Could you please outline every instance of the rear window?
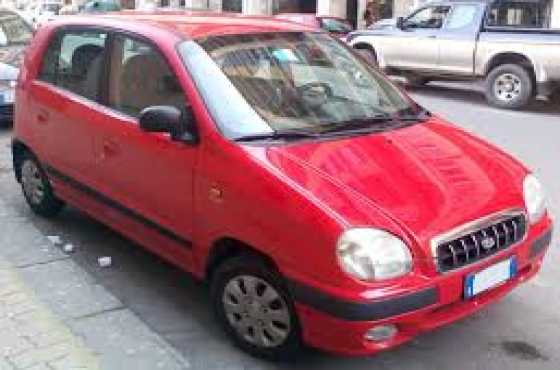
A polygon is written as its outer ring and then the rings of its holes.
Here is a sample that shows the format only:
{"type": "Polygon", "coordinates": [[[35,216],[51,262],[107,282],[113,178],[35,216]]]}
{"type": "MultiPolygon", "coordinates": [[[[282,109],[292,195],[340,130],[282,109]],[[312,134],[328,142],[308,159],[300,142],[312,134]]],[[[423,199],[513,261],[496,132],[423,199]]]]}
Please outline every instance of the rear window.
{"type": "Polygon", "coordinates": [[[108,33],[99,31],[89,30],[87,31],[70,31],[62,33],[53,38],[49,47],[44,56],[41,70],[39,75],[39,79],[45,81],[92,100],[96,100],[98,96],[99,84],[102,75],[103,58],[105,54],[105,45],[108,33]]]}
{"type": "Polygon", "coordinates": [[[491,26],[506,27],[535,28],[549,28],[550,12],[550,7],[544,2],[496,2],[490,7],[487,19],[487,25],[491,26]]]}

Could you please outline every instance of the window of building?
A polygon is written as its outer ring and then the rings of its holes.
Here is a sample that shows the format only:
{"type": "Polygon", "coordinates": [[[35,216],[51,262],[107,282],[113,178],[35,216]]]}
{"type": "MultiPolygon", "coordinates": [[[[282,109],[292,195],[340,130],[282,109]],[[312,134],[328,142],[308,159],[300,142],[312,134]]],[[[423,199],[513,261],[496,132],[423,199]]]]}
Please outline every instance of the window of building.
{"type": "Polygon", "coordinates": [[[67,90],[93,100],[97,100],[99,93],[99,84],[102,74],[102,68],[107,34],[103,32],[87,30],[89,31],[69,31],[55,37],[51,43],[44,57],[41,71],[39,77],[41,80],[49,82],[67,90]]]}
{"type": "Polygon", "coordinates": [[[137,118],[143,109],[151,106],[160,105],[174,106],[181,110],[185,108],[186,100],[182,90],[175,76],[161,54],[151,45],[126,36],[119,35],[115,37],[111,54],[111,61],[109,80],[109,92],[108,96],[109,106],[119,111],[137,118]]]}
{"type": "Polygon", "coordinates": [[[243,1],[241,0],[223,0],[222,6],[222,10],[224,11],[235,12],[242,12],[242,5],[243,1]]]}

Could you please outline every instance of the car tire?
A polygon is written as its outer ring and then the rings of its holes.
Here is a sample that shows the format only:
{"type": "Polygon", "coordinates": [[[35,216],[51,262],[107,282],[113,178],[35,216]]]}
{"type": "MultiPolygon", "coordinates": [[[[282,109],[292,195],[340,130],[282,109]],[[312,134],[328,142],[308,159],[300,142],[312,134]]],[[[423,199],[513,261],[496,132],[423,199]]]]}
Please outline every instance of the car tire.
{"type": "Polygon", "coordinates": [[[493,69],[488,75],[486,79],[485,94],[487,101],[493,106],[506,109],[518,109],[528,105],[534,96],[535,86],[534,80],[529,71],[521,66],[513,64],[504,64],[493,69]]]}
{"type": "Polygon", "coordinates": [[[28,152],[23,154],[23,156],[19,162],[21,178],[21,185],[24,196],[29,206],[35,214],[45,217],[53,217],[59,214],[64,206],[64,202],[57,198],[54,194],[49,180],[36,157],[28,152]]]}
{"type": "Polygon", "coordinates": [[[240,348],[254,356],[274,360],[290,360],[302,347],[301,332],[299,323],[292,300],[279,273],[271,266],[258,257],[244,255],[229,259],[222,263],[213,274],[211,282],[211,294],[214,310],[219,322],[236,345],[240,348]]]}
{"type": "Polygon", "coordinates": [[[367,61],[367,63],[377,68],[378,67],[378,63],[377,56],[374,50],[368,47],[366,48],[359,48],[354,50],[367,61]]]}
{"type": "Polygon", "coordinates": [[[431,81],[430,79],[419,75],[408,74],[404,77],[406,77],[407,82],[409,85],[419,87],[424,86],[431,81]]]}
{"type": "Polygon", "coordinates": [[[560,106],[560,89],[558,89],[549,96],[548,101],[554,105],[556,106],[560,106]]]}

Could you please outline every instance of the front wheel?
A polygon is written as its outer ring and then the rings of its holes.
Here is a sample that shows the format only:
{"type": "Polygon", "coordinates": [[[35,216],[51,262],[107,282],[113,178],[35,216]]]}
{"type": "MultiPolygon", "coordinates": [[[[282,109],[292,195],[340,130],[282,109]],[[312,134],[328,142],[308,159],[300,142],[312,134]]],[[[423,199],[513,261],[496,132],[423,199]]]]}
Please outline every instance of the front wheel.
{"type": "Polygon", "coordinates": [[[518,109],[528,105],[534,95],[535,89],[533,79],[529,72],[524,68],[518,65],[512,64],[506,64],[494,68],[488,75],[486,80],[485,95],[488,102],[496,107],[508,109],[518,109]]]}
{"type": "Polygon", "coordinates": [[[32,211],[41,216],[46,217],[54,217],[63,209],[64,203],[54,195],[53,191],[48,178],[46,174],[35,157],[29,153],[25,153],[20,163],[21,179],[21,184],[24,196],[32,211]]]}
{"type": "Polygon", "coordinates": [[[221,265],[213,276],[211,289],[214,308],[219,321],[236,345],[255,356],[273,359],[288,359],[301,348],[301,339],[299,325],[292,300],[286,290],[279,274],[258,258],[250,256],[240,256],[226,261],[221,265]]]}

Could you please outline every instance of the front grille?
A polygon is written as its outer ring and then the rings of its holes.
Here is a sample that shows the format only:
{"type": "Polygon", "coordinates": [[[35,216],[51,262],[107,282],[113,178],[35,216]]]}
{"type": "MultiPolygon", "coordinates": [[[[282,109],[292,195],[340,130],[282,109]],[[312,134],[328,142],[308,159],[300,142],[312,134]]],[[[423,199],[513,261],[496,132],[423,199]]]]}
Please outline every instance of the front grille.
{"type": "Polygon", "coordinates": [[[444,272],[456,269],[476,262],[494,254],[499,251],[506,249],[522,240],[525,236],[527,229],[526,217],[522,212],[515,214],[501,215],[493,217],[485,221],[479,222],[474,226],[466,227],[461,231],[457,231],[448,236],[435,241],[433,246],[437,267],[440,272],[444,272]]]}

